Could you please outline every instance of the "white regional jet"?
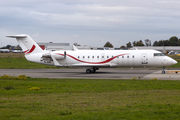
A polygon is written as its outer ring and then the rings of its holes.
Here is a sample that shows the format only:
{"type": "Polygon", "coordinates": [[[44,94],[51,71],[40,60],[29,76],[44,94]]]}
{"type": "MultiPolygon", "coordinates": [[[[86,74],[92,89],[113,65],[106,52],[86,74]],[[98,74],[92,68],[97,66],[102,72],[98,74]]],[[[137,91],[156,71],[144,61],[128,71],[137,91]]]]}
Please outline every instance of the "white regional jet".
{"type": "MultiPolygon", "coordinates": [[[[25,54],[25,58],[29,61],[48,65],[56,66],[60,66],[77,67],[86,68],[86,73],[94,73],[102,67],[129,67],[148,66],[161,66],[163,67],[172,65],[177,63],[178,62],[169,57],[158,51],[154,50],[79,50],[74,46],[73,45],[74,50],[60,51],[56,51],[42,50],[39,46],[29,35],[21,34],[19,35],[8,36],[6,37],[16,38],[18,42],[25,54]]],[[[163,69],[162,73],[165,73],[164,69],[163,69]]]]}

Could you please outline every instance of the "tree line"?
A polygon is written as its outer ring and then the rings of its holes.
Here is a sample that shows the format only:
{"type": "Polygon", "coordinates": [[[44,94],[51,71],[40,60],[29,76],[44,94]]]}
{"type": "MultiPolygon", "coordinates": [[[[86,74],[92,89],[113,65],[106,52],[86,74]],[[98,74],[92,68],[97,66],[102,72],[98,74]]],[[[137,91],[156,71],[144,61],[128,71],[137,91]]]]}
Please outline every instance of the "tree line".
{"type": "MultiPolygon", "coordinates": [[[[131,42],[133,43],[129,42],[127,43],[126,46],[123,45],[119,47],[122,48],[130,48],[134,46],[180,46],[180,39],[177,38],[179,37],[173,36],[168,40],[163,40],[155,41],[152,45],[151,40],[147,39],[144,40],[144,44],[142,40],[131,42]]],[[[113,48],[113,45],[109,42],[107,42],[104,46],[104,47],[108,47],[113,48]]]]}
{"type": "Polygon", "coordinates": [[[22,50],[20,46],[19,45],[15,46],[7,45],[5,46],[0,48],[1,49],[6,49],[13,50],[11,49],[18,50],[22,50]]]}
{"type": "MultiPolygon", "coordinates": [[[[151,40],[147,39],[144,40],[144,44],[142,40],[131,42],[133,43],[129,42],[127,43],[126,46],[123,45],[119,47],[122,48],[130,48],[134,46],[180,46],[180,39],[177,38],[179,37],[173,36],[168,40],[163,40],[155,41],[152,45],[151,40]]],[[[19,45],[15,46],[8,45],[0,48],[3,49],[16,49],[21,50],[21,47],[19,45]]],[[[105,43],[104,47],[108,47],[113,48],[113,46],[110,42],[106,42],[106,45],[105,43]]],[[[74,45],[79,46],[81,46],[77,43],[74,43],[74,45]]]]}

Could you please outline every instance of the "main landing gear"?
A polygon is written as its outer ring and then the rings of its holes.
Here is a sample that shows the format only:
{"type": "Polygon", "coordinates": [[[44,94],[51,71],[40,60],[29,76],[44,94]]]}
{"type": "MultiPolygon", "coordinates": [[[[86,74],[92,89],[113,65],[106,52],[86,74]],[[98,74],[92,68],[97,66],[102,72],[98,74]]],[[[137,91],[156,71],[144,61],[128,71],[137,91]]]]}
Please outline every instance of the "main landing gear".
{"type": "Polygon", "coordinates": [[[99,68],[95,68],[95,67],[91,69],[87,69],[86,72],[88,74],[97,72],[95,71],[100,69],[99,68]]]}

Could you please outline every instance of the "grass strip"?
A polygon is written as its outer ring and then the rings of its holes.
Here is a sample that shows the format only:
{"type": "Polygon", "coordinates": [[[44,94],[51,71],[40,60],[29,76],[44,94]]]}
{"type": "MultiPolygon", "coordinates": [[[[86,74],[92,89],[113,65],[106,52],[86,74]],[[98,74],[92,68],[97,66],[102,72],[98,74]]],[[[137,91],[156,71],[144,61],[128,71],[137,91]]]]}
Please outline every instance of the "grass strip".
{"type": "Polygon", "coordinates": [[[0,119],[11,119],[16,120],[33,119],[48,119],[59,119],[63,120],[72,119],[76,119],[97,120],[95,119],[114,120],[125,119],[129,120],[133,119],[134,120],[144,119],[148,120],[153,119],[159,120],[166,119],[171,119],[176,120],[180,119],[180,81],[175,81],[171,80],[167,81],[151,80],[106,80],[70,79],[56,79],[34,78],[24,77],[17,79],[13,78],[9,79],[10,78],[0,78],[0,119]]]}

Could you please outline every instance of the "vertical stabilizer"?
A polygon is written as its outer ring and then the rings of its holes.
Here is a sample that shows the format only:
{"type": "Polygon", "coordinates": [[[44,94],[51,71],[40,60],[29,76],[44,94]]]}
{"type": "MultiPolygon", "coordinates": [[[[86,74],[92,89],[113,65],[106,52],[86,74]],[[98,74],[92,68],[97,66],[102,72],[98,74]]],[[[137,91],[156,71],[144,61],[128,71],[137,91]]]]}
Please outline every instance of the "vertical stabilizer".
{"type": "Polygon", "coordinates": [[[8,36],[6,37],[16,38],[20,46],[25,54],[38,53],[42,53],[43,51],[39,46],[29,35],[21,34],[19,35],[8,36]]]}

